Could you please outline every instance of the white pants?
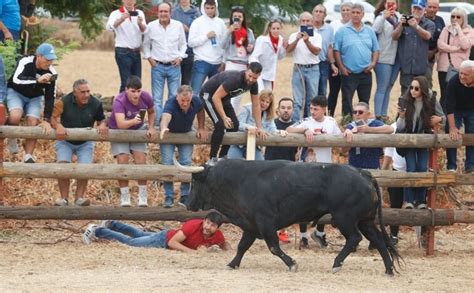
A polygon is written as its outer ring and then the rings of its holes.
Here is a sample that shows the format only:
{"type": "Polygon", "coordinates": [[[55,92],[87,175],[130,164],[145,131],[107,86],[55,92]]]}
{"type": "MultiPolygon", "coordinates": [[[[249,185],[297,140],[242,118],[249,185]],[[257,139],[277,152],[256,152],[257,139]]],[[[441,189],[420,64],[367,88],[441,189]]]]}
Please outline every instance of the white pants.
{"type": "Polygon", "coordinates": [[[257,81],[258,85],[259,91],[260,92],[264,89],[272,90],[273,92],[273,82],[269,80],[265,80],[260,77],[259,77],[257,81]]]}

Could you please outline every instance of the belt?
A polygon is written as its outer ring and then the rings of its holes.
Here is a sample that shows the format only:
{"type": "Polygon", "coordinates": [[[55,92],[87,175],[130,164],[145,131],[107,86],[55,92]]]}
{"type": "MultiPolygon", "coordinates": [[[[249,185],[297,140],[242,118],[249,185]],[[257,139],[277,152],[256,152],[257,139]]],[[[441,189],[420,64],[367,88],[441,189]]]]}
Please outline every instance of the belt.
{"type": "Polygon", "coordinates": [[[130,51],[135,52],[140,52],[140,47],[136,48],[132,48],[120,47],[116,47],[116,48],[130,51]]]}
{"type": "Polygon", "coordinates": [[[174,64],[171,62],[163,62],[156,60],[155,60],[157,64],[160,64],[164,66],[171,66],[174,64]]]}
{"type": "Polygon", "coordinates": [[[319,65],[317,64],[295,64],[295,66],[306,68],[310,68],[319,65]]]}

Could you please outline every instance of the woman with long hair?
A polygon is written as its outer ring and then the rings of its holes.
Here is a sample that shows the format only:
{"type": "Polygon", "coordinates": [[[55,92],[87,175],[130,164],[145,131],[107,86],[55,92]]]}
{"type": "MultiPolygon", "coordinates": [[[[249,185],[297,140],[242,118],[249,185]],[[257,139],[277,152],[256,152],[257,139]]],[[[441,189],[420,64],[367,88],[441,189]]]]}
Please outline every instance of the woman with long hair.
{"type": "MultiPolygon", "coordinates": [[[[230,23],[222,42],[222,47],[224,51],[225,70],[235,70],[239,71],[246,70],[249,62],[249,56],[253,51],[255,42],[255,38],[252,30],[247,26],[246,15],[243,7],[239,6],[234,6],[231,11],[230,18],[230,23]]],[[[242,95],[233,98],[231,102],[236,113],[238,114],[242,95]]]]}
{"type": "MultiPolygon", "coordinates": [[[[438,130],[441,125],[445,123],[446,119],[440,104],[433,95],[426,77],[422,76],[416,76],[413,79],[409,88],[403,97],[402,103],[399,103],[397,125],[397,133],[432,133],[438,130]]],[[[428,148],[409,148],[405,150],[406,168],[407,172],[426,172],[428,167],[428,148]]],[[[410,188],[405,189],[405,196],[406,208],[412,208],[416,207],[420,209],[426,208],[426,187],[410,188]]]]}
{"type": "Polygon", "coordinates": [[[267,24],[263,35],[259,36],[256,41],[254,50],[250,58],[250,62],[259,62],[263,68],[262,72],[258,80],[259,90],[266,89],[273,90],[274,86],[274,82],[276,79],[277,65],[277,61],[283,58],[286,54],[287,41],[281,36],[282,24],[281,20],[277,19],[272,19],[267,24]]]}
{"type": "Polygon", "coordinates": [[[445,102],[447,82],[448,82],[447,77],[448,68],[451,66],[454,70],[459,71],[459,68],[462,61],[469,59],[471,48],[474,44],[474,30],[468,23],[468,18],[465,10],[461,8],[454,8],[451,13],[451,24],[445,26],[441,33],[437,43],[438,47],[439,55],[437,63],[438,76],[441,93],[441,105],[445,108],[445,102]]]}

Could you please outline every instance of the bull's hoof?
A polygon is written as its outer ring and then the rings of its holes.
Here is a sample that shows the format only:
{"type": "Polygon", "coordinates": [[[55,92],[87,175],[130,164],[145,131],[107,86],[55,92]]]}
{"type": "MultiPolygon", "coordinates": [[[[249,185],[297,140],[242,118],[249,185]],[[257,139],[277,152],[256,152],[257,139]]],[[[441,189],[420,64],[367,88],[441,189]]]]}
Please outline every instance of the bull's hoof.
{"type": "Polygon", "coordinates": [[[234,270],[239,269],[239,266],[237,266],[227,265],[226,268],[228,270],[234,270]]]}
{"type": "Polygon", "coordinates": [[[394,277],[394,273],[393,270],[386,270],[386,272],[385,272],[387,276],[392,277],[394,277]]]}
{"type": "Polygon", "coordinates": [[[336,273],[340,271],[342,268],[342,266],[338,266],[340,267],[333,267],[332,269],[332,273],[336,273]]]}
{"type": "Polygon", "coordinates": [[[289,267],[289,271],[292,272],[297,272],[298,268],[298,264],[297,263],[293,264],[293,265],[289,267]]]}

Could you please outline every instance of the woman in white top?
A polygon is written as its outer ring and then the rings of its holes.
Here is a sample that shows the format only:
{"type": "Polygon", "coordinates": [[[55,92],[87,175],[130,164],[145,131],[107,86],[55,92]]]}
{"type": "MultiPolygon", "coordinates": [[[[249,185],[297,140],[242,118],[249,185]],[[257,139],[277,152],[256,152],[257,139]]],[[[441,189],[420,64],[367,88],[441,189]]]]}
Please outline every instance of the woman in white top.
{"type": "Polygon", "coordinates": [[[263,35],[259,36],[256,41],[254,50],[248,61],[251,62],[258,62],[262,65],[263,69],[258,81],[259,90],[266,89],[273,90],[274,82],[276,78],[277,61],[283,58],[286,54],[287,41],[281,36],[282,24],[281,20],[275,19],[270,21],[267,25],[263,35]]]}

